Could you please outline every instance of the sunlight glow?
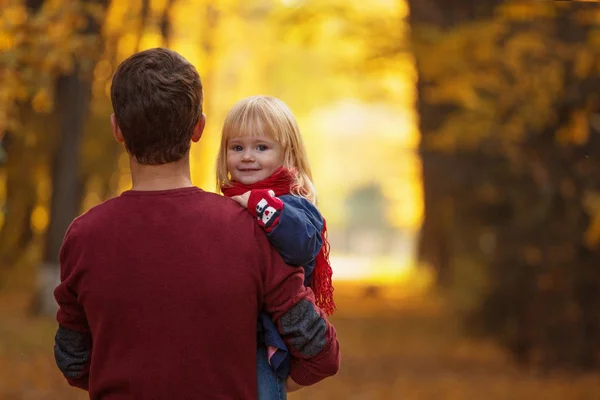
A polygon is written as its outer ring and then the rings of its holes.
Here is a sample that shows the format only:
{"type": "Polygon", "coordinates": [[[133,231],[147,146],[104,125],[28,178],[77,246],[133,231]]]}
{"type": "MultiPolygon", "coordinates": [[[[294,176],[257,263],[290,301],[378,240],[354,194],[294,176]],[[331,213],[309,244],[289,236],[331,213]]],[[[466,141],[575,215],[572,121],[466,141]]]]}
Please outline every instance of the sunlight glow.
{"type": "MultiPolygon", "coordinates": [[[[352,72],[340,73],[334,65],[347,59],[360,65],[369,49],[361,41],[353,42],[345,37],[341,21],[333,17],[311,26],[290,26],[285,36],[267,20],[245,19],[233,11],[229,2],[220,2],[212,8],[197,0],[181,0],[171,8],[172,26],[170,46],[195,65],[202,78],[204,89],[204,111],[207,116],[207,126],[199,145],[192,146],[190,159],[193,183],[207,191],[215,191],[214,164],[220,139],[220,132],[226,113],[237,100],[254,94],[268,94],[282,98],[292,109],[298,121],[308,153],[318,194],[319,208],[326,218],[331,233],[343,236],[348,233],[348,197],[359,188],[368,185],[378,185],[384,198],[386,223],[393,237],[388,239],[386,232],[365,233],[375,244],[370,253],[343,244],[344,252],[332,245],[332,262],[335,280],[393,284],[410,280],[426,282],[419,268],[415,268],[415,239],[423,217],[423,202],[420,159],[418,153],[420,137],[415,109],[416,95],[416,71],[413,58],[400,53],[381,73],[366,76],[364,80],[357,80],[352,72]],[[306,44],[303,39],[307,31],[326,33],[329,40],[306,44]],[[381,88],[381,99],[370,94],[370,85],[381,88]],[[220,12],[209,14],[214,7],[220,12]],[[399,241],[390,246],[389,241],[399,241]]],[[[351,0],[349,7],[361,14],[379,18],[405,18],[409,12],[405,0],[375,0],[367,5],[357,0],[351,0]]],[[[136,33],[124,33],[118,44],[118,52],[121,59],[134,51],[137,45],[144,48],[161,45],[161,38],[154,28],[149,28],[138,43],[136,33]]],[[[125,154],[119,161],[118,187],[122,190],[129,189],[128,161],[125,154]]],[[[109,30],[118,31],[124,20],[126,12],[123,7],[114,5],[111,10],[114,16],[109,30]]],[[[304,0],[282,0],[270,6],[278,8],[303,6],[304,0]]],[[[152,3],[153,10],[162,9],[164,0],[152,3]]],[[[96,71],[100,75],[105,75],[103,66],[96,71]]]]}
{"type": "Polygon", "coordinates": [[[280,1],[284,6],[289,7],[295,7],[299,5],[299,4],[303,2],[303,0],[280,0],[280,1]]]}
{"type": "Polygon", "coordinates": [[[375,258],[367,257],[338,256],[332,255],[330,259],[334,271],[333,278],[334,282],[342,283],[345,282],[358,282],[380,286],[408,285],[421,289],[429,288],[433,281],[433,276],[430,270],[422,267],[417,267],[411,260],[404,263],[399,263],[384,257],[375,258]]]}
{"type": "Polygon", "coordinates": [[[32,230],[36,233],[40,233],[44,232],[48,225],[49,221],[49,215],[48,210],[46,206],[39,205],[35,207],[35,208],[31,216],[31,224],[32,230]]]}

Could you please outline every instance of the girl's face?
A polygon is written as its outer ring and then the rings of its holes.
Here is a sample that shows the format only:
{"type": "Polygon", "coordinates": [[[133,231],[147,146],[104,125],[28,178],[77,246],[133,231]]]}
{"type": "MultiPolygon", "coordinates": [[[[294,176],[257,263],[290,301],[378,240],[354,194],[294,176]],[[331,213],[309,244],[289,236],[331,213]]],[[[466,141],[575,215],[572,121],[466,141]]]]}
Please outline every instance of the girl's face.
{"type": "Polygon", "coordinates": [[[270,177],[278,168],[282,166],[284,157],[283,150],[278,142],[266,136],[243,136],[229,139],[227,145],[227,168],[231,176],[231,180],[239,182],[246,185],[250,185],[270,177]]]}

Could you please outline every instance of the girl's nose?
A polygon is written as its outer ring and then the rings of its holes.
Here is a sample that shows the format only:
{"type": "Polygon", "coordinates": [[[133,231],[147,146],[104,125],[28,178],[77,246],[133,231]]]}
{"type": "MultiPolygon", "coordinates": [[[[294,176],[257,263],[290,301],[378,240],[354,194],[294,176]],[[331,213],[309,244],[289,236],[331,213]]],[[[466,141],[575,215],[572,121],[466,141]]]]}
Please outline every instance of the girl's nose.
{"type": "Polygon", "coordinates": [[[253,156],[250,150],[244,150],[242,154],[242,160],[245,161],[253,161],[253,156]]]}

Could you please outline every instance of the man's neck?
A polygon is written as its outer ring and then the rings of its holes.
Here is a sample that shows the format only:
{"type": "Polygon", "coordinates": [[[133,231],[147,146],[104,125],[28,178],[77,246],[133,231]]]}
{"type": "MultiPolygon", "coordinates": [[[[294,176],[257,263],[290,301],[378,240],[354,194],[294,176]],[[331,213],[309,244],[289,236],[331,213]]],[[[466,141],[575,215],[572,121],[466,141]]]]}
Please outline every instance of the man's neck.
{"type": "Polygon", "coordinates": [[[149,165],[139,164],[135,159],[130,157],[130,165],[132,181],[132,190],[147,191],[168,190],[189,187],[193,186],[191,180],[189,160],[187,156],[178,161],[166,164],[158,165],[149,165]]]}

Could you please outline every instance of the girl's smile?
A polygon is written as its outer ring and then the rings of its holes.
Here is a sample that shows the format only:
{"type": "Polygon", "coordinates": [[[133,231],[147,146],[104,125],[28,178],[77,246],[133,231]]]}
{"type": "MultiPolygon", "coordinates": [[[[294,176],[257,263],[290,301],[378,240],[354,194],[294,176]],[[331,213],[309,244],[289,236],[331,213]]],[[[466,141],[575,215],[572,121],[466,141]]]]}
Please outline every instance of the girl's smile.
{"type": "Polygon", "coordinates": [[[283,164],[283,152],[279,143],[269,137],[260,135],[262,136],[244,136],[232,138],[227,142],[227,166],[232,180],[248,185],[256,183],[269,177],[283,164]]]}

